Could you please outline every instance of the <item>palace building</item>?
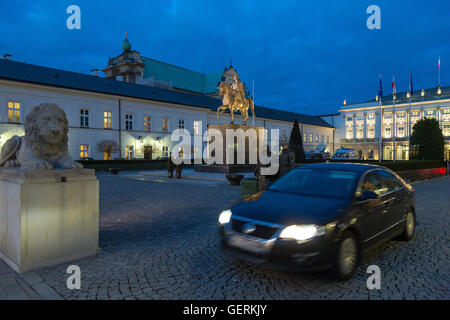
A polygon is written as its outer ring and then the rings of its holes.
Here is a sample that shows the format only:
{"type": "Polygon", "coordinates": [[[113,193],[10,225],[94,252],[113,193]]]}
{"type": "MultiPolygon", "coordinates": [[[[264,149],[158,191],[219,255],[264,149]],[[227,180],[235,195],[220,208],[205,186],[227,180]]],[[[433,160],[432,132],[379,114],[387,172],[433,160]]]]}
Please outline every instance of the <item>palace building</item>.
{"type": "MultiPolygon", "coordinates": [[[[24,135],[23,126],[26,116],[34,106],[46,102],[56,103],[65,111],[69,124],[69,153],[75,159],[92,158],[96,160],[120,159],[155,159],[168,157],[171,151],[172,145],[170,134],[175,128],[184,128],[195,134],[202,134],[210,124],[230,123],[230,114],[224,114],[218,120],[215,112],[222,103],[217,91],[218,81],[232,79],[237,70],[230,64],[224,71],[205,74],[200,73],[141,56],[139,52],[131,50],[131,44],[126,38],[122,44],[122,53],[114,58],[110,58],[104,70],[106,77],[100,77],[97,70],[93,70],[93,74],[83,74],[13,61],[9,55],[0,60],[0,148],[12,135],[24,135]]],[[[279,110],[256,105],[254,121],[250,116],[249,124],[264,127],[268,130],[279,129],[283,140],[288,140],[295,119],[299,120],[306,151],[316,148],[319,143],[324,143],[332,154],[335,150],[334,141],[335,134],[333,126],[320,117],[279,110]]],[[[235,123],[243,123],[240,114],[235,114],[235,123]]],[[[199,150],[191,150],[195,154],[199,150]]]]}
{"type": "Polygon", "coordinates": [[[414,91],[412,95],[408,92],[398,93],[394,101],[392,94],[381,99],[377,97],[369,102],[350,104],[344,103],[341,107],[337,126],[340,137],[340,147],[354,148],[359,153],[361,158],[368,159],[379,159],[380,155],[383,160],[409,160],[410,137],[412,133],[414,124],[422,118],[434,118],[439,121],[445,140],[445,153],[446,159],[450,159],[450,87],[437,87],[429,89],[414,91]]]}

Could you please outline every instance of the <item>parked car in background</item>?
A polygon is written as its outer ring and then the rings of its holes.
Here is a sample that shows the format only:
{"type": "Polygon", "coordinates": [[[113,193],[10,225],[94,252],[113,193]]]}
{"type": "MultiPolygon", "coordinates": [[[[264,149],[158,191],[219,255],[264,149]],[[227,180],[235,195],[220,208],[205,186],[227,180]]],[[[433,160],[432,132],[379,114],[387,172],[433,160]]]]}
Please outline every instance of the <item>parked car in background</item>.
{"type": "Polygon", "coordinates": [[[330,154],[327,152],[326,151],[326,145],[322,143],[319,143],[315,149],[311,151],[309,151],[309,156],[307,159],[315,161],[324,161],[330,158],[330,154]]]}
{"type": "Polygon", "coordinates": [[[332,158],[332,160],[360,160],[359,154],[353,149],[351,148],[339,148],[335,153],[332,158]]]}
{"type": "Polygon", "coordinates": [[[292,170],[269,186],[265,191],[236,204],[229,209],[222,212],[219,217],[219,232],[221,236],[223,248],[238,258],[256,264],[283,270],[307,271],[321,269],[332,269],[338,279],[346,280],[352,277],[356,270],[362,251],[373,248],[395,237],[409,242],[413,237],[415,232],[415,199],[414,188],[390,170],[380,166],[360,164],[340,163],[308,164],[292,170]]]}

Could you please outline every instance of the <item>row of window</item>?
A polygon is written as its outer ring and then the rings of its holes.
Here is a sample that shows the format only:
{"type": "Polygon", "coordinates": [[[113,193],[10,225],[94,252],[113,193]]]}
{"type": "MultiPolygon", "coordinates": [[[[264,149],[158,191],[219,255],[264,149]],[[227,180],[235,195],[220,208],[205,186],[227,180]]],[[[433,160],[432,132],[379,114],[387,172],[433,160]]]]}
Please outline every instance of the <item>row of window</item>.
{"type": "MultiPolygon", "coordinates": [[[[396,138],[406,138],[406,130],[405,126],[398,126],[397,131],[396,138]]],[[[364,139],[364,131],[363,127],[356,127],[356,139],[364,139]]],[[[375,138],[375,127],[367,127],[367,139],[371,139],[375,138]]],[[[387,139],[392,138],[392,127],[384,127],[384,133],[383,137],[387,139]]],[[[443,124],[442,129],[443,134],[446,138],[450,136],[450,124],[443,124]]],[[[347,139],[353,139],[353,127],[347,127],[345,134],[347,139]]]]}
{"type": "MultiPolygon", "coordinates": [[[[87,109],[80,109],[80,127],[86,128],[89,127],[89,115],[87,109]]],[[[133,130],[134,126],[134,115],[131,113],[125,113],[125,130],[133,130]]],[[[108,111],[104,111],[104,129],[112,129],[112,112],[108,111]]],[[[144,115],[144,131],[149,132],[153,131],[152,124],[152,117],[149,115],[144,115]]],[[[169,118],[163,117],[161,120],[161,132],[169,132],[169,118]]],[[[200,126],[201,121],[194,121],[193,126],[194,134],[200,134],[200,126]]],[[[181,118],[178,122],[178,129],[185,129],[185,121],[181,118]]]]}
{"type": "MultiPolygon", "coordinates": [[[[320,142],[325,144],[325,136],[323,135],[316,134],[310,133],[309,134],[305,132],[303,135],[303,141],[312,143],[314,142],[318,143],[320,139],[320,142]]],[[[326,145],[330,143],[330,136],[326,136],[326,145]]]]}
{"type": "MultiPolygon", "coordinates": [[[[429,109],[431,110],[425,110],[423,113],[425,118],[435,117],[437,113],[437,110],[429,109]]],[[[450,114],[450,108],[446,108],[442,109],[441,114],[443,115],[443,119],[445,119],[449,118],[450,114]]],[[[367,120],[370,124],[375,122],[375,114],[372,113],[367,115],[367,120]]],[[[397,112],[396,114],[396,118],[398,119],[402,119],[406,118],[406,112],[397,112]]],[[[411,111],[411,116],[412,118],[416,118],[420,117],[420,111],[416,110],[415,111],[411,111]]],[[[348,115],[346,119],[348,127],[349,126],[351,126],[353,122],[353,117],[348,115]]],[[[383,116],[385,120],[388,119],[392,119],[393,115],[394,114],[386,112],[383,116]]],[[[359,114],[356,118],[356,122],[360,123],[364,121],[364,116],[359,114]]]]}
{"type": "MultiPolygon", "coordinates": [[[[8,122],[15,123],[20,123],[21,106],[20,102],[12,101],[8,101],[8,122]]],[[[85,108],[80,108],[80,127],[85,128],[90,128],[90,120],[89,122],[90,113],[89,109],[85,108]]],[[[112,129],[112,111],[105,111],[103,115],[104,121],[104,129],[112,129]]],[[[134,117],[132,113],[125,113],[125,130],[133,130],[134,126],[134,117]]],[[[144,130],[148,132],[152,131],[152,117],[149,115],[144,115],[144,130]]],[[[169,118],[163,117],[161,121],[161,132],[169,132],[169,118]]],[[[200,134],[201,121],[194,121],[193,126],[194,134],[200,134]]],[[[185,129],[185,120],[180,119],[178,123],[178,128],[185,129]]]]}
{"type": "MultiPolygon", "coordinates": [[[[90,145],[88,144],[80,144],[79,149],[79,150],[80,159],[87,159],[91,157],[90,154],[90,145]]],[[[134,146],[125,146],[125,159],[130,160],[134,158],[134,146]]],[[[112,160],[112,154],[111,150],[107,147],[105,145],[104,156],[104,160],[112,160]]],[[[169,153],[169,149],[168,146],[162,146],[161,152],[161,156],[164,157],[168,157],[169,153]]]]}

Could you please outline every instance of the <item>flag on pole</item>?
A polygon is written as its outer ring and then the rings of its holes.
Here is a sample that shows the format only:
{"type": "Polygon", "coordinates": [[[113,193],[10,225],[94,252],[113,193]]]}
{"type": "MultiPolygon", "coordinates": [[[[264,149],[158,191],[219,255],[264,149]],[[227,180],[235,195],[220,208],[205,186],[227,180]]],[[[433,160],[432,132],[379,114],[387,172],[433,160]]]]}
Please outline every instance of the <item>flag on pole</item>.
{"type": "Polygon", "coordinates": [[[413,83],[412,76],[412,72],[410,72],[410,78],[409,89],[410,95],[412,98],[413,94],[413,83]]]}
{"type": "Polygon", "coordinates": [[[394,73],[392,83],[393,95],[393,99],[397,98],[396,97],[396,93],[395,80],[395,75],[394,73]]]}
{"type": "Polygon", "coordinates": [[[440,66],[441,64],[440,57],[439,55],[438,64],[438,84],[440,87],[440,66]]]}
{"type": "Polygon", "coordinates": [[[382,77],[380,73],[379,85],[379,89],[378,94],[379,100],[380,102],[383,96],[382,83],[382,77]]]}

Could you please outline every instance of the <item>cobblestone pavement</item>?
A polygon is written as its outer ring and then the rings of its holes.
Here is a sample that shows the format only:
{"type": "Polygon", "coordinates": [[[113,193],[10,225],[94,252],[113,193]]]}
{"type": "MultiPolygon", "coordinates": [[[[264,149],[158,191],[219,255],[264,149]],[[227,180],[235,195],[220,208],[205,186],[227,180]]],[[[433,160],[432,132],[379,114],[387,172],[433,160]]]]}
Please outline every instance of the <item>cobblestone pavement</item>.
{"type": "Polygon", "coordinates": [[[66,284],[68,264],[40,269],[25,277],[43,279],[40,284],[46,284],[50,298],[61,296],[67,299],[450,299],[450,256],[449,252],[450,224],[450,177],[415,184],[417,199],[417,235],[411,243],[392,241],[375,250],[364,255],[361,267],[353,279],[339,283],[326,274],[296,273],[280,273],[239,262],[223,253],[218,245],[216,223],[219,212],[228,207],[240,197],[240,189],[218,182],[178,180],[129,174],[114,176],[100,174],[100,244],[103,252],[97,256],[72,262],[82,268],[81,290],[68,290],[66,284]],[[381,268],[382,276],[381,290],[368,290],[366,286],[367,277],[366,268],[374,263],[381,268]]]}

